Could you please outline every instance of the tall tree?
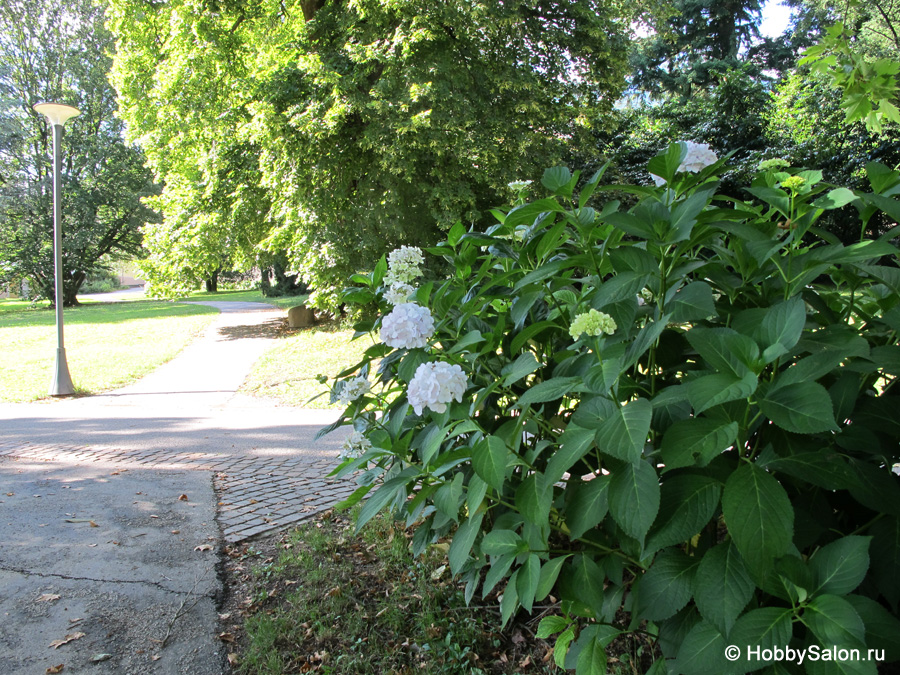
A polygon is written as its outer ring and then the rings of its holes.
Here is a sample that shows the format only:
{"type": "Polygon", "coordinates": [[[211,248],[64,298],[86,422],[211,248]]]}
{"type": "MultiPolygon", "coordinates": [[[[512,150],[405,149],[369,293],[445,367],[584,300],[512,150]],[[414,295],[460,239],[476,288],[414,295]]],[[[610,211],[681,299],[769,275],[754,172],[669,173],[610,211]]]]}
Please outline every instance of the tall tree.
{"type": "Polygon", "coordinates": [[[77,305],[76,295],[86,276],[104,261],[140,252],[140,227],[156,216],[140,199],[157,191],[139,149],[123,142],[123,124],[115,116],[115,93],[107,79],[113,38],[105,26],[103,11],[87,0],[59,3],[42,0],[9,0],[0,6],[0,139],[0,281],[28,279],[39,294],[54,299],[54,273],[52,249],[52,128],[31,106],[42,101],[62,102],[78,107],[82,114],[67,123],[64,138],[63,187],[63,231],[64,305],[77,305]]]}
{"type": "Polygon", "coordinates": [[[564,146],[586,140],[588,129],[606,118],[624,82],[625,29],[630,21],[618,4],[604,0],[550,0],[505,2],[338,0],[193,3],[178,0],[152,5],[136,0],[111,0],[112,27],[118,38],[115,76],[122,114],[166,185],[164,231],[182,230],[169,213],[192,212],[191,223],[209,234],[222,226],[235,238],[289,254],[291,263],[317,290],[316,303],[334,308],[345,277],[398,243],[428,244],[457,219],[471,222],[508,195],[506,182],[530,176],[562,155],[564,146]],[[247,203],[243,191],[252,184],[264,186],[240,223],[231,222],[231,209],[213,212],[205,201],[218,195],[224,204],[247,203]],[[226,151],[241,146],[257,162],[255,170],[232,171],[234,154],[226,151]],[[169,187],[175,184],[193,193],[179,199],[169,187]]]}

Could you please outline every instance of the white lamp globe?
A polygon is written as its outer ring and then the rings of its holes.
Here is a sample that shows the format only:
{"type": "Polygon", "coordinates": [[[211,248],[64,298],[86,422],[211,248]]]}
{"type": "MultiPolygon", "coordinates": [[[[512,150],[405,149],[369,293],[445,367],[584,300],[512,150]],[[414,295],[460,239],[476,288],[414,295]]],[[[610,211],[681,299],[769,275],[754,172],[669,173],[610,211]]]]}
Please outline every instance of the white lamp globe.
{"type": "Polygon", "coordinates": [[[44,102],[33,105],[33,109],[39,113],[45,115],[52,125],[65,125],[66,121],[71,118],[80,115],[80,111],[74,107],[62,104],[44,102]]]}

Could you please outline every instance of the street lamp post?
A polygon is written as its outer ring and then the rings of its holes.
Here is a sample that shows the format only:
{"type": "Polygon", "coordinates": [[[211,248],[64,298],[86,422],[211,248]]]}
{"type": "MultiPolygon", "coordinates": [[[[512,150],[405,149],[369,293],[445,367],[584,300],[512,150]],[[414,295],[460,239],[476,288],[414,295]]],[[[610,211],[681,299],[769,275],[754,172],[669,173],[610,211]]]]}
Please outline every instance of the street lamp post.
{"type": "Polygon", "coordinates": [[[46,102],[33,105],[34,110],[46,117],[52,126],[53,132],[53,202],[55,273],[55,301],[57,336],[57,345],[55,366],[49,392],[50,396],[62,396],[74,393],[74,388],[68,369],[64,345],[63,322],[63,280],[62,257],[61,180],[61,145],[63,128],[67,120],[80,114],[80,110],[66,105],[46,102]]]}

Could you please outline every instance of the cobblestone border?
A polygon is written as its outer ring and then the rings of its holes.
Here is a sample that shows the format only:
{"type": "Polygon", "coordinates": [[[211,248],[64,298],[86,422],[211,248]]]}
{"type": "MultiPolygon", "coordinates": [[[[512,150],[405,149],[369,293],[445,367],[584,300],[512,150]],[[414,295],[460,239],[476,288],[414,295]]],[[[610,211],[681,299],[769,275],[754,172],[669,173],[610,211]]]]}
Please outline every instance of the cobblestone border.
{"type": "Polygon", "coordinates": [[[96,449],[88,446],[36,445],[24,442],[0,444],[0,457],[10,457],[45,462],[107,463],[127,468],[200,470],[213,472],[214,485],[217,497],[217,514],[225,542],[234,544],[271,531],[281,529],[310,517],[348,496],[356,487],[351,480],[337,480],[326,477],[336,464],[336,458],[318,456],[314,459],[295,456],[267,458],[158,450],[96,449]]]}

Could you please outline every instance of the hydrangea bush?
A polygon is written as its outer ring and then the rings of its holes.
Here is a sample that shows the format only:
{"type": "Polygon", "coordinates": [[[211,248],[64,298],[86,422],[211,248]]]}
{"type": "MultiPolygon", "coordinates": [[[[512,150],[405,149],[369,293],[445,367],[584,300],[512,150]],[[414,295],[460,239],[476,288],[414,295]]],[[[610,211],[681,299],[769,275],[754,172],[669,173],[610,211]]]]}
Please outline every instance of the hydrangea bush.
{"type": "Polygon", "coordinates": [[[556,636],[555,662],[582,675],[606,672],[606,645],[623,633],[640,630],[655,639],[658,655],[651,673],[876,673],[876,661],[804,661],[803,665],[748,659],[745,647],[840,647],[897,661],[900,630],[900,478],[891,471],[900,459],[900,396],[895,382],[900,373],[900,277],[896,248],[885,238],[845,246],[815,226],[824,211],[840,208],[860,221],[860,232],[877,209],[900,219],[900,174],[873,162],[867,169],[873,191],[864,194],[824,184],[818,171],[797,171],[773,161],[763,166],[741,202],[716,195],[722,161],[705,153],[690,163],[691,147],[681,142],[650,161],[649,173],[662,179],[661,186],[602,187],[602,171],[583,183],[563,167],[547,170],[541,184],[552,195],[493,212],[498,222],[483,233],[457,226],[427,254],[443,258],[456,269],[453,277],[421,284],[398,305],[389,293],[393,284],[416,282],[424,261],[407,251],[354,278],[345,301],[379,305],[381,318],[357,325],[357,335],[375,338],[363,361],[341,374],[332,395],[350,403],[337,424],[355,427],[338,475],[357,473],[360,486],[347,505],[365,499],[358,526],[386,507],[417,528],[412,542],[417,551],[448,535],[450,569],[465,581],[468,599],[502,588],[501,621],[555,596],[559,611],[541,620],[539,637],[556,636]],[[630,209],[600,197],[612,189],[632,192],[638,200],[630,209]],[[728,645],[740,647],[740,659],[727,660],[728,645]],[[376,389],[367,387],[377,360],[376,389]]]}

